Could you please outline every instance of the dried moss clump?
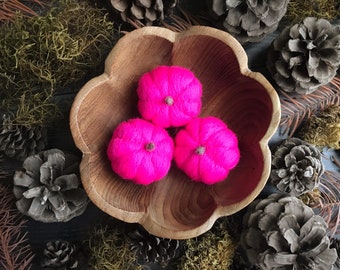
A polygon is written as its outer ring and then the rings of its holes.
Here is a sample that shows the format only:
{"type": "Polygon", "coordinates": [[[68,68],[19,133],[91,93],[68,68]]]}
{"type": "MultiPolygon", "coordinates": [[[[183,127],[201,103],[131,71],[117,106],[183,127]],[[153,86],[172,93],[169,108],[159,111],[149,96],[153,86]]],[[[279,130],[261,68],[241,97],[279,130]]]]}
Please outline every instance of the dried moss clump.
{"type": "Polygon", "coordinates": [[[116,228],[114,229],[110,229],[107,227],[97,227],[93,232],[88,244],[89,244],[89,251],[90,255],[89,260],[89,265],[90,269],[95,270],[111,270],[115,269],[130,270],[140,270],[144,268],[136,264],[136,260],[134,252],[130,248],[130,244],[127,237],[120,231],[116,228]]]}
{"type": "Polygon", "coordinates": [[[5,110],[16,112],[16,124],[31,125],[37,124],[42,125],[48,121],[55,112],[52,100],[55,90],[80,80],[103,61],[116,38],[113,25],[104,11],[93,7],[85,1],[60,0],[45,16],[37,16],[29,18],[19,14],[13,22],[0,24],[0,106],[5,110]]]}
{"type": "Polygon", "coordinates": [[[317,188],[316,188],[311,191],[303,194],[298,197],[304,204],[312,208],[316,206],[319,202],[320,201],[321,193],[319,189],[317,188]]]}
{"type": "Polygon", "coordinates": [[[228,232],[225,228],[225,226],[218,222],[217,227],[210,231],[196,238],[189,239],[185,241],[186,251],[180,260],[179,263],[178,269],[185,270],[190,270],[195,269],[199,270],[203,269],[222,270],[228,269],[231,266],[233,257],[235,253],[236,248],[236,244],[232,241],[231,237],[228,232]]]}
{"type": "Polygon", "coordinates": [[[313,115],[302,129],[300,133],[302,138],[306,141],[317,146],[323,147],[327,146],[327,147],[336,149],[340,149],[340,105],[333,105],[322,111],[317,115],[313,115]]]}
{"type": "Polygon", "coordinates": [[[296,23],[302,20],[301,18],[311,17],[324,18],[330,20],[332,20],[340,16],[340,11],[337,7],[338,0],[291,0],[288,5],[286,16],[292,23],[296,23]]]}

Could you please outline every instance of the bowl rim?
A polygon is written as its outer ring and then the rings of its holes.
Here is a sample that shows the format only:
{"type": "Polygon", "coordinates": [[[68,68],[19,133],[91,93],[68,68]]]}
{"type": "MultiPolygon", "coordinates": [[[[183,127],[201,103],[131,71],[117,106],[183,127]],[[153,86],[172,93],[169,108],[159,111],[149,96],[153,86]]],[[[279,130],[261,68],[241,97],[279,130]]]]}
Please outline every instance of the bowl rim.
{"type": "Polygon", "coordinates": [[[72,105],[70,115],[70,121],[71,133],[76,145],[83,153],[83,157],[80,164],[81,178],[84,188],[89,197],[94,204],[103,211],[112,216],[123,221],[131,223],[139,223],[149,232],[160,237],[176,239],[185,239],[195,237],[209,230],[218,218],[236,213],[250,204],[263,189],[266,184],[269,177],[271,166],[271,152],[268,144],[270,139],[274,134],[279,124],[281,115],[280,101],[277,92],[265,77],[261,73],[251,71],[248,67],[248,58],[246,53],[241,44],[231,35],[221,30],[206,26],[193,26],[182,32],[175,32],[166,28],[154,26],[147,26],[142,28],[131,31],[121,38],[117,42],[105,60],[105,68],[102,74],[89,80],[80,90],[76,96],[72,105]],[[89,171],[88,164],[91,155],[95,154],[89,148],[81,134],[78,121],[78,112],[82,103],[93,88],[111,79],[113,75],[111,69],[116,56],[126,45],[128,41],[139,38],[141,36],[156,36],[167,40],[173,43],[185,37],[194,36],[208,36],[223,42],[226,46],[230,47],[235,55],[239,65],[241,74],[257,81],[265,89],[272,104],[272,115],[266,132],[258,143],[263,155],[263,162],[264,166],[259,183],[246,198],[249,199],[226,206],[220,206],[198,227],[186,230],[177,230],[166,228],[154,223],[147,211],[143,212],[130,212],[113,206],[102,198],[91,181],[85,181],[84,179],[90,176],[83,176],[89,171]]]}

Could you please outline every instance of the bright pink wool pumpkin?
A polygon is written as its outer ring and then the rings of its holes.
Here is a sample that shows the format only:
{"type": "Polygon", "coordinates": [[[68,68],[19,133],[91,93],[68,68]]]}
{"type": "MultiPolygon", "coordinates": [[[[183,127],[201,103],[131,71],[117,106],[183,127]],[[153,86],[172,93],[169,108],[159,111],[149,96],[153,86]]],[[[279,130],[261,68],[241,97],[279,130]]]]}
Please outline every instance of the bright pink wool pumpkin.
{"type": "Polygon", "coordinates": [[[172,139],[165,130],[142,119],[133,119],[120,123],[113,133],[107,149],[107,154],[111,162],[111,167],[118,175],[124,179],[130,180],[138,184],[147,185],[155,181],[162,179],[169,171],[173,155],[174,144],[172,139]]]}
{"type": "Polygon", "coordinates": [[[223,121],[214,117],[208,117],[204,118],[197,118],[188,123],[185,127],[177,133],[175,140],[174,159],[178,167],[182,170],[194,181],[200,181],[210,185],[224,180],[228,175],[230,170],[236,166],[239,160],[240,156],[237,137],[233,131],[231,131],[223,121]]]}
{"type": "Polygon", "coordinates": [[[141,115],[145,120],[148,120],[161,127],[166,128],[173,126],[176,127],[184,125],[200,113],[201,105],[202,86],[200,82],[191,71],[185,68],[177,66],[158,66],[158,67],[144,74],[140,79],[137,91],[139,99],[138,104],[138,108],[141,115]]]}

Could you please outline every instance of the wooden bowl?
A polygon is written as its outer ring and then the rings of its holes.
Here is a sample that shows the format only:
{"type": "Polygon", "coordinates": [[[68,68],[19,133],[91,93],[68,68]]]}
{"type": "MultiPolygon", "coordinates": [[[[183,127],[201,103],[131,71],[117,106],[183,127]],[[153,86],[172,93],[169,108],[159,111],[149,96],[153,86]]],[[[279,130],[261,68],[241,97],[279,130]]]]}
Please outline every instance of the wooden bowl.
{"type": "Polygon", "coordinates": [[[152,234],[162,237],[176,239],[185,239],[195,237],[209,230],[217,218],[235,213],[250,204],[264,187],[270,172],[271,158],[268,142],[278,126],[280,115],[280,106],[278,97],[272,86],[261,74],[252,72],[247,68],[247,57],[241,45],[230,35],[214,28],[195,26],[179,34],[164,28],[154,27],[146,27],[130,32],[120,39],[106,59],[105,72],[101,75],[90,80],[80,91],[73,104],[70,117],[72,134],[77,146],[83,153],[83,158],[80,166],[82,183],[90,199],[103,211],[120,220],[139,223],[152,234]],[[120,178],[111,170],[110,163],[106,155],[106,149],[113,131],[120,122],[131,118],[138,117],[136,88],[141,75],[160,65],[177,65],[185,67],[193,71],[203,85],[203,95],[201,116],[215,116],[221,118],[238,135],[241,158],[237,167],[231,171],[226,180],[211,186],[191,181],[187,176],[173,165],[165,179],[147,186],[138,185],[120,178]]]}

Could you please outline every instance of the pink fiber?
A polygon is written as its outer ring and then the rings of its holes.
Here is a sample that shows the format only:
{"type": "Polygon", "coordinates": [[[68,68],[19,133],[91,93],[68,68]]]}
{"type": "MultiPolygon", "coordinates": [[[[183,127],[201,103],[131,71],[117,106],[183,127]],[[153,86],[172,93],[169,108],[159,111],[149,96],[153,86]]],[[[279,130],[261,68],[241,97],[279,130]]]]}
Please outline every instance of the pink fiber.
{"type": "Polygon", "coordinates": [[[165,128],[173,126],[175,127],[182,126],[189,122],[192,118],[196,117],[200,114],[201,104],[202,86],[200,82],[191,71],[185,68],[177,66],[159,66],[154,69],[144,74],[140,79],[137,91],[139,99],[138,104],[138,108],[141,115],[145,120],[148,120],[161,127],[165,128]]]}
{"type": "Polygon", "coordinates": [[[111,166],[114,172],[124,179],[133,181],[138,184],[146,185],[159,180],[166,176],[170,168],[173,155],[174,144],[172,139],[165,130],[142,119],[133,119],[120,123],[113,133],[107,149],[107,154],[111,162],[111,166]]]}
{"type": "Polygon", "coordinates": [[[177,133],[175,140],[174,159],[178,167],[182,170],[194,181],[200,181],[210,185],[225,180],[231,170],[238,164],[240,156],[237,137],[233,131],[231,131],[223,121],[214,117],[207,117],[205,118],[197,118],[188,123],[184,128],[177,133]]]}

